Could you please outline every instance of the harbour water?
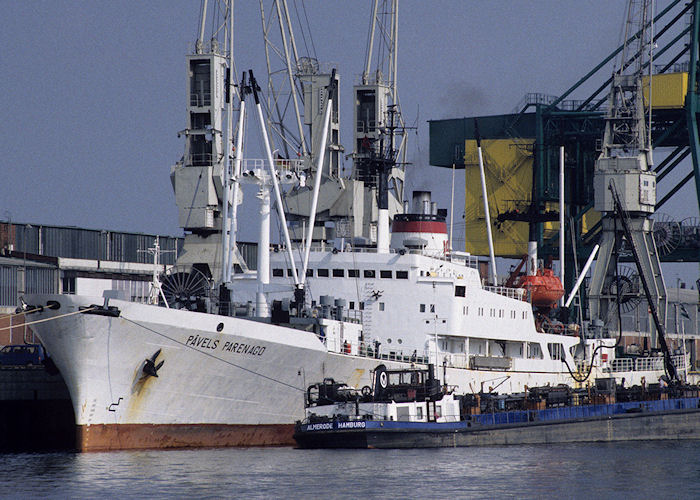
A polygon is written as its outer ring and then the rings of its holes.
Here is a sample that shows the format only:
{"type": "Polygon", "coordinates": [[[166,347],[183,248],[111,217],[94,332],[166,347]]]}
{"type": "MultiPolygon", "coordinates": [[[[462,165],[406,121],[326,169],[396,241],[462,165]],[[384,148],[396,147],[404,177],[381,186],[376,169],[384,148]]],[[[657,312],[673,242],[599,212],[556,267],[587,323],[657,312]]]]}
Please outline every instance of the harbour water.
{"type": "Polygon", "coordinates": [[[668,442],[588,444],[405,450],[300,450],[289,448],[263,448],[117,452],[80,454],[64,452],[27,454],[0,454],[0,498],[216,498],[424,498],[700,498],[700,441],[668,442]]]}

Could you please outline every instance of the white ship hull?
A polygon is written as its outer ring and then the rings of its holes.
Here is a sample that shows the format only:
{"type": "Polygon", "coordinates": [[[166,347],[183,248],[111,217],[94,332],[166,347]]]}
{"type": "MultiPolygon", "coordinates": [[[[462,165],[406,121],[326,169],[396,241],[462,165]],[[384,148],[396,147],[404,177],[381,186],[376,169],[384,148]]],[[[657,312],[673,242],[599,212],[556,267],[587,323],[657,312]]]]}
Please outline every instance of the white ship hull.
{"type": "MultiPolygon", "coordinates": [[[[70,391],[78,430],[78,448],[83,451],[96,450],[212,446],[279,445],[292,444],[293,423],[304,417],[304,392],[309,384],[331,377],[359,387],[371,384],[371,372],[379,363],[395,368],[409,363],[329,352],[315,333],[244,319],[170,309],[110,299],[109,305],[119,309],[119,317],[111,317],[90,311],[78,313],[80,307],[104,303],[102,298],[65,295],[36,295],[28,297],[31,304],[45,305],[50,301],[59,302],[60,308],[29,314],[31,322],[47,319],[32,326],[59,368],[70,391]],[[143,374],[144,363],[159,350],[156,363],[164,362],[156,377],[143,374]]],[[[504,380],[498,390],[505,392],[523,390],[524,386],[574,382],[562,370],[539,373],[446,368],[447,384],[458,386],[462,392],[475,392],[504,380]]]]}
{"type": "MultiPolygon", "coordinates": [[[[174,310],[120,301],[110,301],[122,311],[120,318],[91,314],[77,314],[34,325],[37,334],[61,371],[71,395],[79,437],[78,447],[83,450],[159,447],[290,444],[293,421],[303,418],[303,392],[308,384],[325,376],[348,377],[353,374],[365,383],[369,383],[369,372],[380,360],[328,353],[319,339],[312,333],[247,320],[174,310]],[[157,361],[164,361],[157,377],[143,376],[144,361],[160,349],[157,361]],[[219,322],[224,324],[223,331],[217,332],[219,322]]],[[[60,309],[31,315],[33,320],[76,312],[80,306],[100,303],[101,299],[63,295],[31,297],[35,304],[53,300],[61,304],[60,309]]]]}

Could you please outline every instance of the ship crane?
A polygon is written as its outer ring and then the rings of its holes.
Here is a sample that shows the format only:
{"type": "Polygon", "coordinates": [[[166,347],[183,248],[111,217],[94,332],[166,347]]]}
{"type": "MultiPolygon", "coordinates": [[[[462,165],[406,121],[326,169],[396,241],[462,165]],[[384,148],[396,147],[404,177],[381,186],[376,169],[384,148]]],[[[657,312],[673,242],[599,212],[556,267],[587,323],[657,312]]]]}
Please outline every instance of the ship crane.
{"type": "MultiPolygon", "coordinates": [[[[341,176],[341,155],[345,150],[340,144],[339,73],[318,62],[313,44],[308,48],[301,17],[295,23],[285,0],[259,0],[267,67],[267,92],[261,94],[270,148],[281,162],[295,165],[296,184],[280,191],[281,203],[275,203],[279,218],[290,220],[288,245],[303,243],[307,248],[314,243],[332,242],[337,237],[352,244],[357,237],[388,252],[390,217],[403,211],[403,171],[406,153],[404,127],[397,95],[398,0],[376,0],[373,4],[370,40],[361,84],[355,86],[355,147],[353,173],[350,177],[341,176]],[[367,181],[363,167],[368,165],[372,171],[378,162],[382,174],[367,181]],[[294,33],[296,24],[301,28],[307,55],[303,55],[294,33]],[[363,149],[358,146],[358,137],[371,147],[363,149]],[[375,56],[377,70],[370,73],[375,56]]],[[[180,135],[185,136],[185,151],[181,160],[171,167],[171,178],[179,214],[179,225],[185,230],[185,243],[177,261],[180,279],[165,277],[174,285],[205,281],[211,291],[219,287],[219,311],[226,314],[233,274],[250,273],[237,247],[237,211],[243,197],[241,188],[243,145],[246,84],[237,80],[234,58],[233,1],[222,1],[213,5],[205,0],[202,5],[194,51],[187,56],[187,125],[180,135]],[[238,105],[239,121],[234,120],[233,108],[238,105]]],[[[180,294],[194,297],[197,303],[210,303],[209,292],[204,299],[187,286],[180,294]]],[[[304,276],[295,283],[303,288],[304,276]]]]}
{"type": "Polygon", "coordinates": [[[354,96],[353,179],[365,185],[364,204],[376,208],[376,224],[373,220],[362,228],[362,234],[372,240],[372,229],[376,228],[376,242],[378,252],[388,252],[390,219],[396,214],[404,211],[404,193],[406,154],[406,127],[403,118],[397,90],[398,50],[398,0],[374,0],[364,67],[360,83],[353,88],[354,96]]]}
{"type": "MultiPolygon", "coordinates": [[[[644,70],[652,67],[653,27],[652,1],[629,0],[623,48],[619,65],[614,71],[610,91],[601,153],[596,162],[594,176],[594,208],[602,214],[601,226],[600,249],[589,289],[590,317],[595,327],[622,325],[616,308],[617,259],[612,257],[624,237],[635,252],[639,275],[652,310],[659,312],[652,333],[652,346],[666,347],[663,331],[666,319],[667,295],[653,234],[653,223],[650,217],[654,212],[656,200],[656,179],[652,166],[651,131],[650,115],[645,115],[645,106],[650,109],[650,102],[644,102],[643,82],[644,70]]],[[[676,373],[673,367],[666,366],[670,376],[676,373]]]]}
{"type": "Polygon", "coordinates": [[[655,302],[651,298],[652,296],[646,276],[642,273],[642,257],[639,253],[634,241],[631,222],[629,214],[625,208],[614,183],[610,182],[609,188],[615,207],[616,213],[620,220],[625,237],[632,243],[630,246],[634,260],[640,272],[639,276],[648,301],[649,311],[651,315],[658,332],[658,339],[664,358],[664,366],[670,379],[675,382],[681,382],[671,358],[671,354],[665,338],[665,326],[661,323],[655,302]]]}
{"type": "Polygon", "coordinates": [[[298,45],[295,30],[301,30],[302,38],[311,40],[311,33],[304,34],[304,22],[293,23],[285,0],[273,0],[266,10],[262,0],[260,6],[268,74],[267,105],[271,142],[278,141],[278,147],[287,158],[298,157],[304,160],[302,176],[305,182],[284,192],[283,196],[292,241],[298,243],[306,241],[313,197],[318,201],[310,241],[321,243],[339,238],[351,243],[357,238],[388,251],[388,231],[390,218],[404,209],[404,167],[406,163],[406,128],[401,116],[397,90],[398,0],[373,0],[365,64],[359,83],[353,87],[355,105],[353,113],[353,152],[346,157],[353,160],[352,173],[347,177],[341,167],[342,154],[346,150],[340,143],[340,110],[338,97],[333,102],[329,125],[324,118],[329,101],[327,89],[340,87],[340,76],[317,59],[314,45],[298,45]],[[317,176],[321,178],[317,195],[313,195],[311,188],[317,176]],[[323,149],[325,157],[319,170],[316,165],[323,149]],[[328,140],[322,140],[323,129],[328,126],[328,140]],[[395,161],[387,161],[388,149],[395,161]],[[308,51],[306,56],[300,52],[303,47],[308,51]]]}

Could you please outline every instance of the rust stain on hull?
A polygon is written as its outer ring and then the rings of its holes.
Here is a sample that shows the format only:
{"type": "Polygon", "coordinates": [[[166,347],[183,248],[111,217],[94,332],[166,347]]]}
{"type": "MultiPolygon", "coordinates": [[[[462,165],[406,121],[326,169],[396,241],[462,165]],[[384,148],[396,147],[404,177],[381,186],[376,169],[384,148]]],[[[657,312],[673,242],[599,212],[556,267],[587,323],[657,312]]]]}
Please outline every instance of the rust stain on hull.
{"type": "Polygon", "coordinates": [[[294,424],[242,425],[206,424],[94,424],[76,426],[77,447],[79,451],[101,451],[139,449],[255,446],[284,446],[295,445],[293,438],[294,424]]]}

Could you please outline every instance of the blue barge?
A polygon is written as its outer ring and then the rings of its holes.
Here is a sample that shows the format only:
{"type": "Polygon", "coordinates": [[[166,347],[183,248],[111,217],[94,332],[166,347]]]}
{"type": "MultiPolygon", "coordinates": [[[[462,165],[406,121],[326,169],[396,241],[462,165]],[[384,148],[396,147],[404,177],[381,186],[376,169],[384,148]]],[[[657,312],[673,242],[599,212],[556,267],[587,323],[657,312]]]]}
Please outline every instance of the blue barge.
{"type": "Polygon", "coordinates": [[[663,388],[656,384],[626,389],[612,385],[608,379],[601,380],[592,388],[574,390],[567,387],[535,388],[526,394],[512,395],[483,394],[458,396],[447,393],[434,378],[431,367],[426,370],[386,370],[380,367],[375,377],[374,390],[368,387],[359,393],[330,379],[310,387],[307,393],[307,419],[296,424],[294,437],[300,448],[412,448],[584,442],[603,442],[672,439],[700,439],[700,395],[697,387],[663,388]],[[527,409],[507,409],[514,406],[527,409]]]}

